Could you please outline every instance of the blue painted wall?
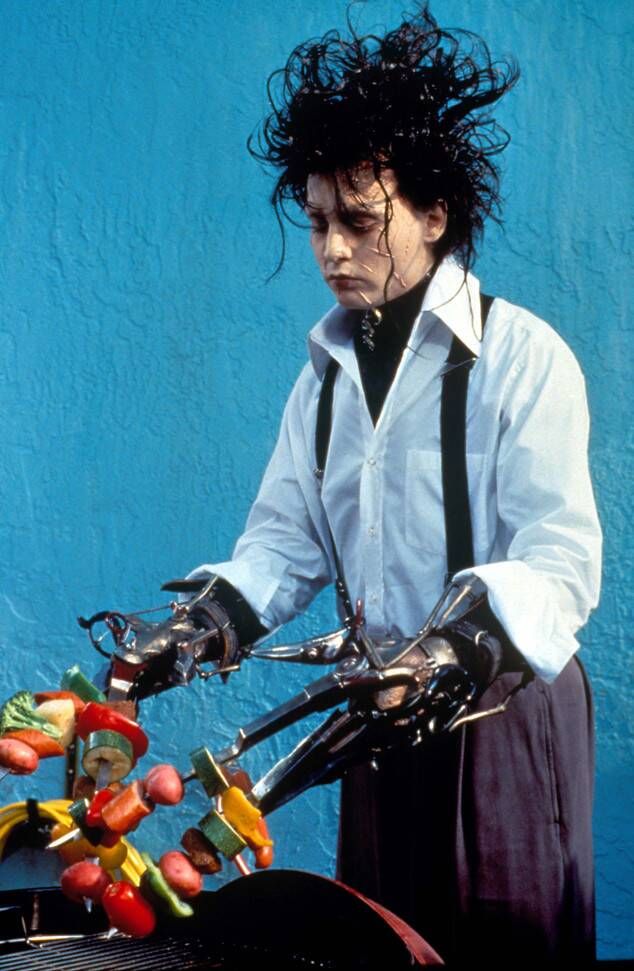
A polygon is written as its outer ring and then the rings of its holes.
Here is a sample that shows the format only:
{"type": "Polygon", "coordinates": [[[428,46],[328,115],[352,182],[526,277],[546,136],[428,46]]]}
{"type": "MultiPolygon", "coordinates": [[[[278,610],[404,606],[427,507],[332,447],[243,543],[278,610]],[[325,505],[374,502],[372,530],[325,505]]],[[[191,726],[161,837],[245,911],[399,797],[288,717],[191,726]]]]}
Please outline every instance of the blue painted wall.
{"type": "MultiPolygon", "coordinates": [[[[0,332],[1,497],[0,632],[3,698],[18,688],[54,686],[62,669],[75,660],[92,670],[95,658],[75,625],[75,615],[107,606],[129,609],[157,603],[160,581],[229,552],[243,522],[274,439],[285,398],[304,359],[305,332],[331,301],[313,266],[304,236],[292,231],[286,268],[272,283],[264,284],[277,259],[278,235],[266,202],[271,183],[247,155],[243,143],[265,108],[263,82],[296,42],[344,23],[343,0],[243,0],[239,5],[216,0],[0,0],[0,282],[2,297],[0,332]]],[[[628,135],[633,113],[630,79],[634,8],[629,0],[484,0],[476,4],[437,0],[435,15],[483,33],[497,51],[517,55],[524,78],[501,112],[515,138],[505,157],[506,228],[489,232],[478,270],[489,291],[526,305],[555,324],[579,357],[586,373],[593,416],[593,466],[607,546],[603,603],[584,634],[583,654],[595,686],[598,722],[596,834],[600,953],[604,957],[634,956],[632,883],[632,665],[630,652],[632,549],[628,501],[634,446],[629,422],[631,322],[626,312],[632,244],[632,176],[628,135]]],[[[225,687],[199,684],[147,704],[144,714],[153,727],[151,759],[184,761],[193,743],[222,744],[245,719],[298,687],[298,674],[253,663],[225,687]]],[[[281,864],[330,871],[335,841],[336,792],[333,787],[302,798],[273,817],[281,864]]],[[[192,793],[185,808],[162,810],[138,833],[138,845],[167,849],[204,810],[203,798],[192,793]]],[[[4,780],[1,801],[62,794],[61,767],[49,762],[33,781],[4,780]]],[[[363,13],[364,24],[397,23],[402,0],[370,0],[363,13]]],[[[330,596],[291,632],[321,630],[333,621],[330,596]]],[[[255,775],[285,749],[277,741],[247,761],[255,775]]],[[[0,882],[15,880],[15,868],[3,867],[0,882]]]]}

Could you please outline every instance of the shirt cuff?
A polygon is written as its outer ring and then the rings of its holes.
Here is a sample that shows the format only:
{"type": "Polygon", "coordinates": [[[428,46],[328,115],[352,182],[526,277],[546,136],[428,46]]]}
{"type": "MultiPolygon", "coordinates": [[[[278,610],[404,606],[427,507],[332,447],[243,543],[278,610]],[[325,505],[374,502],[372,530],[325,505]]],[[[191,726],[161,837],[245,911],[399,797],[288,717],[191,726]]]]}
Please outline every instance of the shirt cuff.
{"type": "Polygon", "coordinates": [[[579,644],[571,631],[562,630],[558,623],[559,612],[552,584],[523,561],[515,560],[487,564],[471,567],[456,574],[453,580],[465,580],[475,575],[487,586],[489,604],[511,641],[524,657],[536,674],[549,683],[554,680],[577,650],[579,644]]]}
{"type": "MultiPolygon", "coordinates": [[[[207,578],[213,575],[217,575],[235,590],[244,599],[254,619],[262,629],[258,639],[268,636],[278,625],[266,615],[263,608],[269,605],[273,594],[278,586],[277,581],[272,581],[267,584],[258,579],[254,580],[251,570],[245,565],[239,562],[231,560],[214,564],[203,564],[192,571],[187,575],[187,579],[198,579],[207,578]]],[[[227,610],[221,595],[218,599],[227,610]]]]}

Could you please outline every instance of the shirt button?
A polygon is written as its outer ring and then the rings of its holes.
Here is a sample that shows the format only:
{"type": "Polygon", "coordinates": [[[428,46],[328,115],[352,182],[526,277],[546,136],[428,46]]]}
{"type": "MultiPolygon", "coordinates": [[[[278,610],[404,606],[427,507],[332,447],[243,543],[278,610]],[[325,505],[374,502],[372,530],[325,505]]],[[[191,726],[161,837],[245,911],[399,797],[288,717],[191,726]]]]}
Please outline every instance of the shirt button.
{"type": "Polygon", "coordinates": [[[378,596],[376,593],[372,593],[369,598],[370,602],[374,604],[378,603],[378,596]]]}
{"type": "Polygon", "coordinates": [[[368,535],[373,538],[376,534],[376,529],[373,525],[368,528],[368,535]]]}
{"type": "Polygon", "coordinates": [[[369,466],[374,467],[376,464],[376,460],[374,457],[370,457],[367,461],[367,463],[369,466]]]}

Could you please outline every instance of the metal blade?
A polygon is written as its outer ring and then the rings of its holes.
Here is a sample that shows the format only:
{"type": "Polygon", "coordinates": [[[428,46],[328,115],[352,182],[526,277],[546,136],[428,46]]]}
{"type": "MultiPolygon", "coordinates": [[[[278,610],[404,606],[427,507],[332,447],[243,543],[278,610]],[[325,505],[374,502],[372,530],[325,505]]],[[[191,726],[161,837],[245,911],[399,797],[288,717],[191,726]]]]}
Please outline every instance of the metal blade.
{"type": "Polygon", "coordinates": [[[95,792],[105,789],[109,784],[112,770],[111,763],[105,759],[98,759],[98,765],[99,765],[96,778],[95,788],[95,792]]]}
{"type": "Polygon", "coordinates": [[[49,850],[56,849],[70,842],[78,840],[82,835],[81,830],[77,827],[76,827],[48,844],[44,849],[49,850]]]}

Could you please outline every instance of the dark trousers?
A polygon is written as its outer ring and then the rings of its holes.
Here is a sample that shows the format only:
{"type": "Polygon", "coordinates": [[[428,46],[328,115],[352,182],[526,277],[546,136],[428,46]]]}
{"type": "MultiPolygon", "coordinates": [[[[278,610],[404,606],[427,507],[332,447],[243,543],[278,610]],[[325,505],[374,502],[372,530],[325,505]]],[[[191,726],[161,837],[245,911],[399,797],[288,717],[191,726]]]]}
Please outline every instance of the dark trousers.
{"type": "MultiPolygon", "coordinates": [[[[501,963],[511,966],[570,961],[583,962],[594,958],[594,891],[591,822],[594,766],[592,700],[583,669],[575,658],[550,686],[536,677],[513,698],[507,711],[409,749],[392,752],[380,759],[378,772],[365,765],[351,770],[343,780],[337,878],[388,907],[412,925],[447,961],[501,963]]],[[[504,698],[521,676],[510,672],[499,677],[480,699],[478,709],[490,708],[504,698]]]]}

